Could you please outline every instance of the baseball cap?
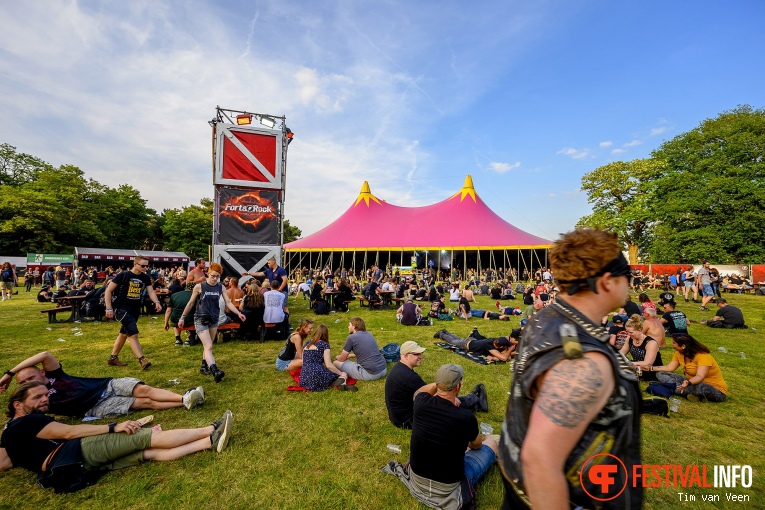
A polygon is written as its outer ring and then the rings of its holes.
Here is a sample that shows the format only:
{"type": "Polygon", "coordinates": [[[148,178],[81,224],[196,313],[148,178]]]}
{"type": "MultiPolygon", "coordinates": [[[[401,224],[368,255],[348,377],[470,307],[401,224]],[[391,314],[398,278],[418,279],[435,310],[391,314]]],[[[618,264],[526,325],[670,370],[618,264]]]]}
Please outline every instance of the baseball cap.
{"type": "Polygon", "coordinates": [[[661,293],[659,296],[659,305],[663,305],[668,302],[674,302],[674,296],[673,294],[669,292],[664,292],[666,293],[661,293]]]}
{"type": "Polygon", "coordinates": [[[401,345],[400,352],[402,356],[409,353],[418,354],[424,352],[426,349],[420,346],[414,341],[406,341],[401,345]]]}
{"type": "Polygon", "coordinates": [[[624,323],[624,317],[620,315],[614,315],[613,318],[613,322],[614,324],[619,323],[624,323]]]}
{"type": "Polygon", "coordinates": [[[464,375],[464,370],[460,365],[454,364],[445,364],[438,369],[435,375],[435,382],[440,389],[447,391],[454,389],[461,381],[464,375]]]}

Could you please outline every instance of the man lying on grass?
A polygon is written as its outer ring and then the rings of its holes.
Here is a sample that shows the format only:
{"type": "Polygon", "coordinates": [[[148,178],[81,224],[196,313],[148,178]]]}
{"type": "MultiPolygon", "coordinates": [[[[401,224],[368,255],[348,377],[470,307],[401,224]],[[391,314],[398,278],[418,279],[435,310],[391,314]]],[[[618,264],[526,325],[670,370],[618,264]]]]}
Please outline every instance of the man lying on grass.
{"type": "Polygon", "coordinates": [[[86,378],[70,376],[64,372],[58,360],[48,352],[42,352],[25,360],[6,372],[0,379],[0,394],[7,390],[14,375],[19,384],[35,381],[41,382],[48,388],[50,412],[54,414],[76,417],[109,418],[128,414],[133,411],[144,409],[159,410],[185,406],[188,410],[204,403],[204,393],[202,387],[188,390],[183,396],[167,390],[152,387],[135,378],[86,378]],[[43,369],[36,368],[38,364],[42,364],[43,369]]]}
{"type": "Polygon", "coordinates": [[[43,382],[34,381],[22,384],[14,391],[9,400],[7,415],[11,420],[5,427],[0,440],[0,468],[22,467],[38,474],[38,483],[45,488],[53,488],[57,492],[72,492],[94,484],[100,472],[114,470],[136,465],[148,460],[169,461],[206,449],[213,449],[219,453],[226,447],[231,434],[233,415],[227,410],[220,419],[210,426],[194,429],[182,429],[163,431],[142,428],[138,421],[113,422],[107,425],[68,425],[57,422],[46,414],[49,410],[48,390],[43,382]]]}

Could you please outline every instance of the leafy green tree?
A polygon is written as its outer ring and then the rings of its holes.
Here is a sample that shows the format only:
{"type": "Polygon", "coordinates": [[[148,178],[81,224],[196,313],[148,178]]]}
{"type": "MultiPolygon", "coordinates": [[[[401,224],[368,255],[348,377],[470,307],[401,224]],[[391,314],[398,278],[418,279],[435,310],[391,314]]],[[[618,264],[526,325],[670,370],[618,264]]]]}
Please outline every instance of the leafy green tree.
{"type": "Polygon", "coordinates": [[[39,171],[52,169],[52,167],[38,158],[24,153],[18,153],[15,147],[8,144],[0,144],[0,185],[6,185],[17,186],[34,179],[36,175],[39,171]]]}
{"type": "Polygon", "coordinates": [[[138,190],[128,185],[123,184],[116,188],[101,187],[96,198],[99,212],[97,220],[102,233],[103,238],[99,246],[109,248],[146,249],[153,244],[161,243],[161,237],[157,239],[151,235],[156,233],[156,228],[152,233],[152,225],[156,223],[158,217],[156,212],[146,206],[146,201],[141,196],[138,190]]]}
{"type": "Polygon", "coordinates": [[[705,258],[717,263],[753,263],[765,260],[765,190],[765,110],[742,106],[703,121],[698,127],[664,143],[651,156],[662,164],[663,172],[651,178],[645,190],[650,194],[651,215],[658,224],[650,250],[652,262],[696,262],[705,258]]]}
{"type": "Polygon", "coordinates": [[[198,205],[193,205],[177,209],[164,210],[164,223],[161,228],[164,235],[164,249],[172,251],[182,251],[192,258],[200,256],[207,256],[209,246],[212,238],[214,202],[208,198],[203,198],[198,205]]]}
{"type": "Polygon", "coordinates": [[[294,241],[298,239],[302,236],[302,230],[296,226],[292,226],[289,221],[290,220],[285,219],[283,223],[283,240],[284,244],[294,241]]]}
{"type": "Polygon", "coordinates": [[[659,174],[661,168],[657,162],[649,159],[642,159],[626,162],[620,161],[611,163],[593,170],[582,177],[582,190],[586,192],[593,207],[593,213],[580,219],[576,226],[602,228],[618,233],[620,240],[629,249],[630,263],[634,264],[638,263],[638,251],[646,250],[650,244],[652,224],[650,210],[650,201],[644,189],[646,180],[659,174]]]}

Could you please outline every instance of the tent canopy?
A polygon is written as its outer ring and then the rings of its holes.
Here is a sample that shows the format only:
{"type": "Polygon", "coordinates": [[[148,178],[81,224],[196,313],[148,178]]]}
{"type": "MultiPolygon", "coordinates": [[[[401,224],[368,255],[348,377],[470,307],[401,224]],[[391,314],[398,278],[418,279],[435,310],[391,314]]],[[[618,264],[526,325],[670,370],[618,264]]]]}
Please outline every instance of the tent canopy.
{"type": "Polygon", "coordinates": [[[332,224],[308,236],[285,245],[285,252],[394,250],[477,250],[542,249],[552,247],[551,241],[529,234],[515,227],[498,216],[483,202],[474,189],[472,178],[468,174],[462,189],[447,199],[432,205],[417,207],[403,207],[392,205],[380,200],[371,193],[368,183],[364,182],[360,193],[354,204],[332,224]]]}

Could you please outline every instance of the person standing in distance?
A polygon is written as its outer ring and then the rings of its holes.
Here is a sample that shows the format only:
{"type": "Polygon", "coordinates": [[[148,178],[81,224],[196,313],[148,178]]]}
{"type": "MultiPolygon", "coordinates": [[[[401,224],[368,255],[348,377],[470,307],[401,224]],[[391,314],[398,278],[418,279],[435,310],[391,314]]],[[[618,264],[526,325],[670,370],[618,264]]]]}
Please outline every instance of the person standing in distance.
{"type": "Polygon", "coordinates": [[[148,261],[145,257],[137,256],[134,260],[133,268],[129,271],[123,271],[110,282],[105,291],[106,317],[110,319],[114,318],[121,323],[121,328],[115,342],[108,362],[108,366],[126,366],[127,364],[119,360],[119,354],[127,339],[133,352],[138,359],[142,369],[147,370],[152,364],[144,356],[138,337],[137,321],[139,316],[142,302],[142,294],[145,288],[149,297],[154,304],[156,312],[160,312],[162,307],[160,302],[152,286],[151,278],[145,274],[149,266],[148,261]]]}
{"type": "Polygon", "coordinates": [[[178,322],[178,328],[183,329],[186,316],[196,304],[196,310],[194,316],[194,324],[197,336],[202,343],[204,351],[200,372],[204,375],[213,374],[216,383],[220,382],[226,374],[218,368],[212,352],[212,342],[217,332],[220,313],[220,299],[222,298],[227,308],[239,317],[243,323],[247,318],[238,310],[228,296],[219,280],[223,269],[219,263],[213,262],[210,266],[206,280],[194,286],[191,297],[178,322]]]}
{"type": "Polygon", "coordinates": [[[243,277],[247,275],[257,278],[267,278],[270,283],[277,281],[280,283],[276,289],[285,295],[284,306],[288,305],[289,290],[288,281],[288,275],[285,269],[279,266],[275,258],[272,257],[267,260],[267,267],[261,272],[255,272],[243,273],[243,277]]]}
{"type": "Polygon", "coordinates": [[[595,229],[578,229],[563,235],[549,251],[551,265],[562,292],[556,301],[534,315],[521,335],[500,446],[500,464],[505,482],[504,509],[532,508],[542,510],[568,509],[574,507],[611,509],[642,508],[642,483],[633,484],[633,467],[640,464],[640,389],[626,359],[608,345],[609,336],[600,326],[601,318],[624,303],[628,294],[630,270],[615,234],[595,229]],[[587,461],[596,452],[604,455],[598,467],[607,468],[614,483],[605,488],[624,487],[623,492],[604,493],[587,461]]]}

